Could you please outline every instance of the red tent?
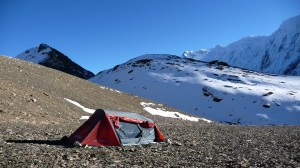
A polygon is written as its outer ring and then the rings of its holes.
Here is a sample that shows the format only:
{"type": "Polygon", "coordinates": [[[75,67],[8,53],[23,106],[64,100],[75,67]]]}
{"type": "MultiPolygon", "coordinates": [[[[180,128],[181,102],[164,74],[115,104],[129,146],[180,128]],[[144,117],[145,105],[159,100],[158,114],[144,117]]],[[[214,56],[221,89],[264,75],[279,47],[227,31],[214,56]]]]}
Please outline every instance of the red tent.
{"type": "Polygon", "coordinates": [[[138,114],[134,113],[122,112],[110,111],[99,109],[97,109],[89,119],[72,134],[69,136],[69,140],[73,143],[77,141],[81,144],[84,144],[92,146],[117,146],[124,145],[145,144],[159,142],[163,142],[164,138],[162,134],[156,125],[152,120],[138,114]]]}

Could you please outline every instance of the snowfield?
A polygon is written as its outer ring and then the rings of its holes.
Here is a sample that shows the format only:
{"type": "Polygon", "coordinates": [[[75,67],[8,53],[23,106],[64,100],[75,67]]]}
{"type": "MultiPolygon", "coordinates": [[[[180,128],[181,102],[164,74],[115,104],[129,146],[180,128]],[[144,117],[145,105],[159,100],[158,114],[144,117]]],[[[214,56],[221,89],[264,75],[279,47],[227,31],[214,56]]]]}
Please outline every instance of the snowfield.
{"type": "Polygon", "coordinates": [[[52,50],[51,49],[50,47],[44,49],[43,52],[40,52],[39,48],[35,47],[36,48],[32,48],[28,50],[27,50],[16,56],[16,58],[29,61],[30,62],[37,63],[37,64],[46,60],[49,59],[48,53],[52,50]]]}
{"type": "MultiPolygon", "coordinates": [[[[211,121],[206,119],[200,118],[198,118],[182,114],[178,112],[171,112],[164,110],[166,109],[160,108],[155,109],[150,106],[152,106],[156,105],[153,103],[149,103],[141,102],[141,105],[145,108],[143,109],[153,115],[159,115],[164,117],[168,117],[180,119],[184,120],[195,121],[197,122],[200,119],[209,123],[213,121],[211,121]]],[[[97,110],[93,109],[87,108],[83,106],[77,102],[66,98],[63,98],[67,101],[82,109],[83,111],[88,113],[92,114],[97,110]]],[[[81,119],[85,120],[89,119],[90,116],[81,116],[80,120],[81,119]]]]}
{"type": "Polygon", "coordinates": [[[155,106],[155,104],[151,103],[149,103],[141,102],[141,105],[145,108],[143,109],[153,115],[157,115],[165,117],[175,118],[184,120],[195,121],[199,121],[199,119],[205,121],[209,123],[213,122],[211,121],[203,118],[199,118],[186,115],[182,114],[178,112],[176,112],[166,111],[165,109],[161,108],[154,108],[150,106],[155,106]]]}
{"type": "Polygon", "coordinates": [[[119,90],[157,101],[179,109],[192,114],[222,123],[248,125],[299,125],[300,123],[300,77],[296,76],[282,76],[259,73],[243,69],[228,66],[222,62],[215,62],[207,63],[191,59],[187,59],[172,55],[143,55],[111,69],[101,72],[94,77],[90,79],[90,81],[119,90]]]}

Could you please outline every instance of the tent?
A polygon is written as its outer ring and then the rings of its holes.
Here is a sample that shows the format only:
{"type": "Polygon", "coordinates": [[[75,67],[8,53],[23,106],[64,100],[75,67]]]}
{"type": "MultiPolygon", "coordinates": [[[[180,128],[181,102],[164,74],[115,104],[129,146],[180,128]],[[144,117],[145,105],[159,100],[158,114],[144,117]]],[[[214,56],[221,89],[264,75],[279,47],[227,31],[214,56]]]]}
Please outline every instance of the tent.
{"type": "Polygon", "coordinates": [[[164,138],[162,134],[159,130],[156,124],[150,119],[138,114],[134,113],[124,112],[110,111],[106,110],[98,109],[92,115],[89,119],[72,134],[68,138],[69,142],[73,143],[78,142],[82,145],[99,146],[112,146],[129,145],[146,144],[159,142],[163,142],[164,138]]]}

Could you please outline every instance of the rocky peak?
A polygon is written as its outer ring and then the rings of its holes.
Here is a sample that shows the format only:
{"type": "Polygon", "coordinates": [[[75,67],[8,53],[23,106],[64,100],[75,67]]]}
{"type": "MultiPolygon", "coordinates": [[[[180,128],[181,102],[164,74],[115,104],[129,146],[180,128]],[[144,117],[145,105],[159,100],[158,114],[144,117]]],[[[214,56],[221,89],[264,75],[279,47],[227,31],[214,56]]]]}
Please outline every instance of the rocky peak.
{"type": "Polygon", "coordinates": [[[48,48],[52,48],[46,44],[42,43],[38,46],[38,52],[40,52],[48,48]]]}
{"type": "Polygon", "coordinates": [[[79,65],[74,62],[68,57],[61,52],[53,48],[46,44],[42,43],[37,47],[36,47],[29,49],[22,53],[17,56],[16,57],[16,58],[43,65],[47,67],[55,69],[84,79],[88,79],[94,76],[95,75],[91,72],[83,68],[79,65]]]}

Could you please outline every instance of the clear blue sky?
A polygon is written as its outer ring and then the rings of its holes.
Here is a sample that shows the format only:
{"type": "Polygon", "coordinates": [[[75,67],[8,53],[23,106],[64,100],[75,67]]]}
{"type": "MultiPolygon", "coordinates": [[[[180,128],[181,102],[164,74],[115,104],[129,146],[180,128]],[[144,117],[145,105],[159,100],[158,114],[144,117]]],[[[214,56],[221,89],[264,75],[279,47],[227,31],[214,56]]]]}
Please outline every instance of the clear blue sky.
{"type": "Polygon", "coordinates": [[[283,20],[300,14],[300,0],[175,0],[0,0],[0,54],[11,56],[15,56],[29,48],[36,47],[41,43],[45,43],[57,49],[85,68],[95,73],[114,66],[137,56],[156,53],[181,55],[186,50],[196,50],[204,48],[211,48],[218,44],[226,45],[248,35],[269,35],[277,29],[283,20]]]}

